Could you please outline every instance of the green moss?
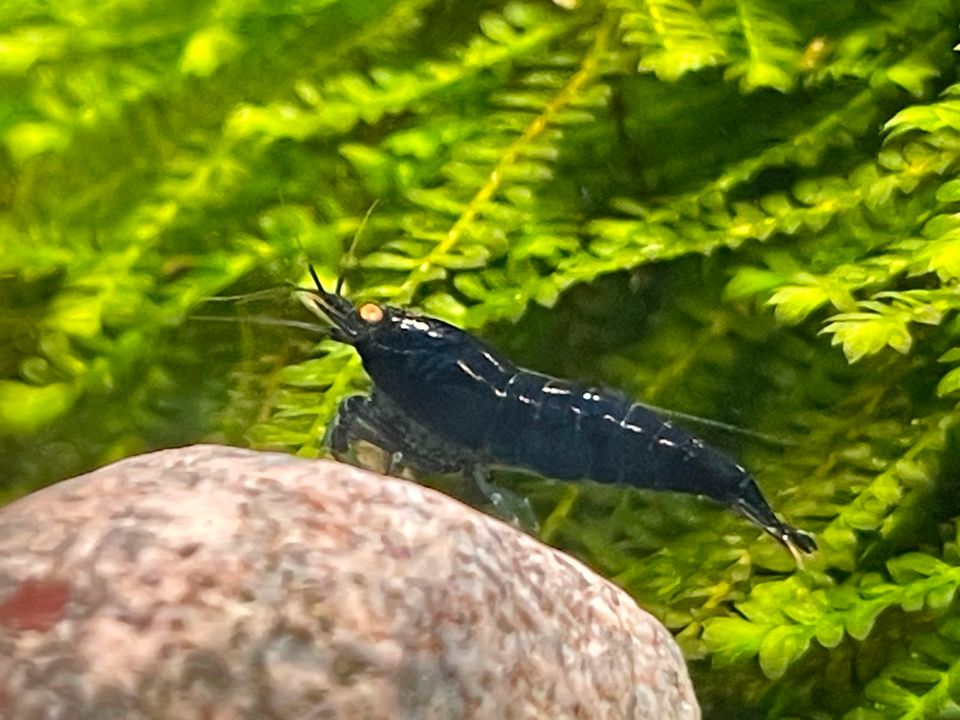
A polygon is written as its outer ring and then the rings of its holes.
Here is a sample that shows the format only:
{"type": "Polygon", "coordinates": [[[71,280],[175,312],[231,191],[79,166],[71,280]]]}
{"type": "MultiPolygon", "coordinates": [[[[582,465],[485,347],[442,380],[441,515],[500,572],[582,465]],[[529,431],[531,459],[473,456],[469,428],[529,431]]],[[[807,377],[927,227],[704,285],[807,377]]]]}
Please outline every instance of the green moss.
{"type": "Polygon", "coordinates": [[[315,456],[340,398],[367,385],[353,352],[290,328],[192,317],[310,319],[286,290],[214,302],[303,280],[308,258],[331,278],[372,201],[379,201],[348,269],[351,292],[424,309],[484,335],[529,367],[623,389],[642,400],[782,437],[785,444],[765,444],[703,428],[712,441],[743,458],[782,515],[816,533],[822,549],[799,570],[781,548],[737,517],[695,498],[504,477],[528,495],[543,519],[543,536],[613,578],[678,632],[709,717],[935,717],[957,712],[957,551],[956,396],[960,389],[960,220],[960,85],[955,84],[960,2],[941,0],[849,4],[825,0],[583,0],[571,11],[544,2],[436,3],[429,0],[73,3],[64,6],[7,0],[0,13],[0,463],[5,470],[0,501],[104,462],[155,447],[212,439],[315,456]]]}

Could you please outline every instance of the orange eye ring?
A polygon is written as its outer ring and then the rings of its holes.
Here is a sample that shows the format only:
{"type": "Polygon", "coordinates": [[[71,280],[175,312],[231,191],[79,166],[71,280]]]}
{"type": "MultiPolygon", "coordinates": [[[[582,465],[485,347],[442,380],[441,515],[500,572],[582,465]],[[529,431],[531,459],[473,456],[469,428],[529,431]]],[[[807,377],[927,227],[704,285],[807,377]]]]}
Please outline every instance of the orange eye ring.
{"type": "Polygon", "coordinates": [[[383,320],[384,316],[383,308],[373,303],[366,303],[359,307],[358,312],[359,317],[366,322],[372,324],[376,324],[383,320]]]}

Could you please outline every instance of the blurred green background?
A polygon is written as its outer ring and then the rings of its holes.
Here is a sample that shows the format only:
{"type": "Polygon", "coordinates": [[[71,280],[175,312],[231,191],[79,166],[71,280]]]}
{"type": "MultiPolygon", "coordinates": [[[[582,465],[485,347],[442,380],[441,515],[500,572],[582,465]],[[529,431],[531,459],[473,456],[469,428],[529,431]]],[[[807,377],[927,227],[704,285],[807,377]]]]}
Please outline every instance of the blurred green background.
{"type": "MultiPolygon", "coordinates": [[[[515,477],[499,479],[529,497],[542,520],[541,536],[615,580],[674,630],[686,653],[707,718],[960,718],[960,647],[956,395],[960,387],[960,178],[960,85],[955,85],[960,3],[934,0],[614,0],[571,3],[425,0],[107,0],[5,0],[0,7],[0,502],[121,457],[162,447],[210,441],[319,456],[325,429],[341,397],[368,387],[354,354],[301,330],[261,324],[258,319],[310,320],[286,285],[305,281],[308,260],[329,280],[345,269],[351,295],[413,306],[476,332],[527,367],[629,392],[640,400],[783,438],[779,446],[712,430],[704,435],[751,467],[778,513],[817,535],[821,550],[799,570],[785,551],[744,520],[696,498],[515,477]],[[378,202],[352,259],[344,251],[374,200],[378,202]]],[[[452,479],[427,479],[469,494],[452,479]]]]}

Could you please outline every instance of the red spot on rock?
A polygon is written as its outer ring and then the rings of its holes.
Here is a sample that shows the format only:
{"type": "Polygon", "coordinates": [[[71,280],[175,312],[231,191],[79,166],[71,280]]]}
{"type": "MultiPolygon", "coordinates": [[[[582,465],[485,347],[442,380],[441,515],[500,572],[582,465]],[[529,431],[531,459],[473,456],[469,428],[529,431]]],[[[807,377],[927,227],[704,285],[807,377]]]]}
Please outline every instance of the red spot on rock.
{"type": "Polygon", "coordinates": [[[15,630],[30,630],[47,631],[62,618],[70,596],[70,588],[65,582],[58,580],[44,580],[28,579],[21,584],[19,588],[0,605],[0,624],[15,630]]]}

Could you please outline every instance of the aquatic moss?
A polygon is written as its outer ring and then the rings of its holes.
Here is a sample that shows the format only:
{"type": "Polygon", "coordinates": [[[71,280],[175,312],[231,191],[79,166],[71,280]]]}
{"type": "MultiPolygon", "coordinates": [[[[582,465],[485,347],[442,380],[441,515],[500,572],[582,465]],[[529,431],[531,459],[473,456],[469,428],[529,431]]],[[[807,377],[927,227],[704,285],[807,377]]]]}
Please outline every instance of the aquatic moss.
{"type": "Polygon", "coordinates": [[[419,307],[490,338],[521,361],[542,370],[625,389],[640,399],[782,437],[781,445],[710,435],[754,470],[779,513],[817,534],[822,549],[801,568],[750,524],[694,498],[515,479],[542,515],[544,539],[575,552],[633,593],[679,633],[709,717],[931,717],[954,712],[960,643],[954,598],[960,572],[957,551],[956,397],[960,389],[960,219],[960,85],[955,85],[959,3],[935,0],[856,4],[822,0],[584,1],[569,10],[545,2],[452,4],[426,0],[58,3],[7,0],[0,11],[0,443],[5,499],[113,458],[164,445],[213,439],[316,456],[339,399],[366,386],[352,352],[288,328],[200,321],[193,316],[307,318],[287,292],[232,302],[210,301],[303,280],[308,258],[330,279],[346,267],[351,293],[419,307]],[[353,259],[343,253],[374,199],[378,202],[353,259]]]}

